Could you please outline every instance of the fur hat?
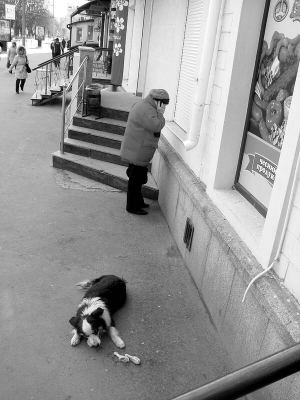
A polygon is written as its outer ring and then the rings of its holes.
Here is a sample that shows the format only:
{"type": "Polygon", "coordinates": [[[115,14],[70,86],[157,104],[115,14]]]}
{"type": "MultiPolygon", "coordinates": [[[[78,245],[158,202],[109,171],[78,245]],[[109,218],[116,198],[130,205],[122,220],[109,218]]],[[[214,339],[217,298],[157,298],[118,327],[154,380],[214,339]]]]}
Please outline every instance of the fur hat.
{"type": "Polygon", "coordinates": [[[155,100],[160,101],[166,104],[170,103],[169,102],[169,95],[166,90],[162,89],[152,89],[149,93],[150,96],[155,100]]]}

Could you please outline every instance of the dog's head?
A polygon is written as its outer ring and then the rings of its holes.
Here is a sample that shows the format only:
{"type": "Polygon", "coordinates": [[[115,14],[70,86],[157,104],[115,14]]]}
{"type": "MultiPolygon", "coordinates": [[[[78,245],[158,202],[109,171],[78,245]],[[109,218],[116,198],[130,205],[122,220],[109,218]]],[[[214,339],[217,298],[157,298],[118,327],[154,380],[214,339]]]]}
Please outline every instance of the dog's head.
{"type": "Polygon", "coordinates": [[[105,331],[107,327],[105,321],[102,316],[105,310],[105,306],[102,301],[98,298],[94,298],[90,299],[85,299],[79,304],[76,316],[72,317],[69,321],[72,326],[76,329],[78,334],[83,336],[88,337],[92,335],[97,335],[101,331],[105,331]]]}

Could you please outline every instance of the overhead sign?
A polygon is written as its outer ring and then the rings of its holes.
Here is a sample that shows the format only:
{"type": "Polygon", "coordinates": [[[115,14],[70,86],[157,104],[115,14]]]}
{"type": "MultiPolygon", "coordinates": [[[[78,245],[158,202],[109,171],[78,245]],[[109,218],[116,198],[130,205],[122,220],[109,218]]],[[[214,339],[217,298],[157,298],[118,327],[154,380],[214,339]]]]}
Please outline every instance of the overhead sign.
{"type": "Polygon", "coordinates": [[[15,20],[15,5],[7,4],[5,4],[5,18],[11,20],[15,20]]]}

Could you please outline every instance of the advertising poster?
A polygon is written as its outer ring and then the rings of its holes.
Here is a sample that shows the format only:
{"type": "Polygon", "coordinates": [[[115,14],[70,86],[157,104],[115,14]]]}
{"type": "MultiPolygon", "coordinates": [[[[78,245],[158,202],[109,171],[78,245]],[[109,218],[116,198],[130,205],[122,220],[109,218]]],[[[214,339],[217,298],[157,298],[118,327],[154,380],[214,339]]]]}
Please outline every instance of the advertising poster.
{"type": "Polygon", "coordinates": [[[113,45],[112,65],[111,78],[111,84],[118,86],[122,85],[123,73],[124,64],[125,48],[126,36],[127,28],[128,8],[129,2],[126,0],[116,0],[116,17],[114,26],[113,45]]]}
{"type": "Polygon", "coordinates": [[[10,21],[6,20],[0,20],[0,40],[6,41],[10,41],[10,21]]]}
{"type": "Polygon", "coordinates": [[[5,18],[9,20],[15,20],[15,5],[9,4],[5,4],[5,18]]]}
{"type": "Polygon", "coordinates": [[[274,182],[281,149],[284,142],[285,130],[293,97],[294,86],[299,66],[300,56],[300,0],[271,0],[266,25],[263,43],[261,50],[254,94],[251,95],[251,110],[244,153],[238,182],[267,210],[274,182]]]}
{"type": "Polygon", "coordinates": [[[35,32],[35,39],[38,40],[45,40],[45,27],[37,26],[36,25],[35,32]]]}

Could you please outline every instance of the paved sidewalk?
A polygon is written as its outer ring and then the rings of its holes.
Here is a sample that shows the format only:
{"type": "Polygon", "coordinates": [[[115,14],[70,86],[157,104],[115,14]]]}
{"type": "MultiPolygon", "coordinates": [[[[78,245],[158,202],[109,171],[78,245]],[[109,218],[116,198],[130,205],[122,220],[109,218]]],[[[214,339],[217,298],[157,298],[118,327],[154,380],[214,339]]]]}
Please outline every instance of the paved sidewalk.
{"type": "MultiPolygon", "coordinates": [[[[0,377],[1,399],[6,400],[166,400],[207,382],[228,372],[228,361],[198,293],[182,260],[158,204],[152,201],[148,216],[136,216],[125,212],[126,194],[96,183],[53,168],[51,154],[59,149],[61,113],[61,99],[40,107],[33,107],[30,100],[33,90],[34,74],[29,75],[24,93],[16,94],[14,88],[15,76],[8,74],[2,57],[0,64],[0,107],[1,111],[0,130],[0,168],[1,172],[0,195],[0,254],[1,276],[0,285],[1,307],[0,377]],[[116,325],[126,344],[126,352],[139,357],[143,363],[139,366],[119,363],[113,353],[117,350],[106,336],[98,349],[90,349],[84,340],[77,348],[70,347],[71,326],[68,322],[83,294],[75,286],[78,281],[110,273],[124,277],[128,284],[128,300],[122,311],[115,316],[116,325]]],[[[29,56],[31,68],[47,59],[47,54],[33,54],[29,56]]]]}

